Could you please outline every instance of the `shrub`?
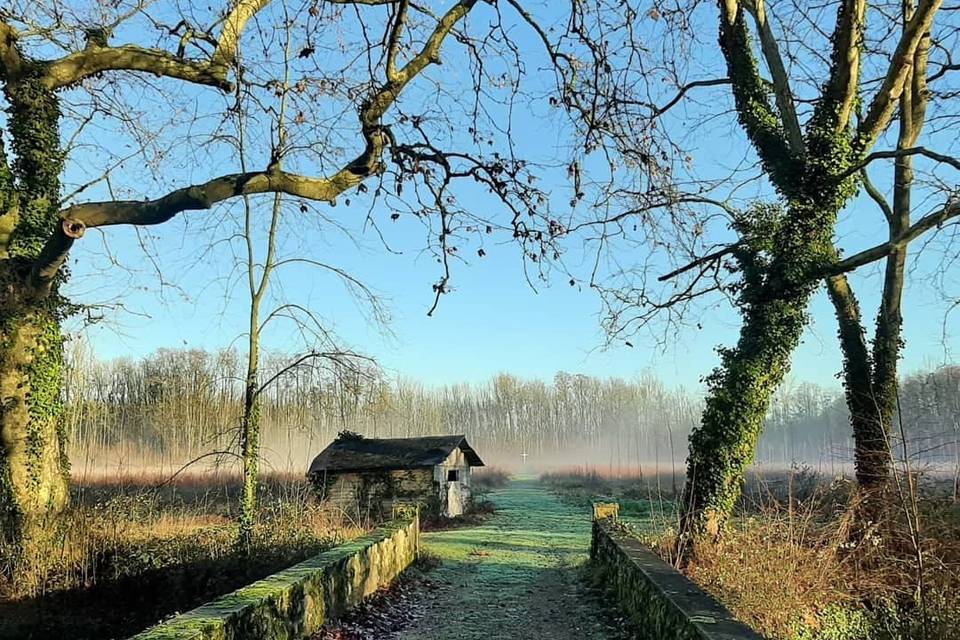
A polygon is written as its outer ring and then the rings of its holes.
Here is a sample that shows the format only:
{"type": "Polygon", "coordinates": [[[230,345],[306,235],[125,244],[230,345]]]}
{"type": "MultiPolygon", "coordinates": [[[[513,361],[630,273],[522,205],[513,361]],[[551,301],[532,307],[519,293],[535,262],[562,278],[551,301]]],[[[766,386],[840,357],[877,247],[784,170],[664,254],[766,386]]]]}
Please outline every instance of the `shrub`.
{"type": "Polygon", "coordinates": [[[472,472],[471,480],[473,489],[480,492],[488,491],[502,488],[506,486],[512,476],[505,470],[498,467],[480,467],[472,472]]]}

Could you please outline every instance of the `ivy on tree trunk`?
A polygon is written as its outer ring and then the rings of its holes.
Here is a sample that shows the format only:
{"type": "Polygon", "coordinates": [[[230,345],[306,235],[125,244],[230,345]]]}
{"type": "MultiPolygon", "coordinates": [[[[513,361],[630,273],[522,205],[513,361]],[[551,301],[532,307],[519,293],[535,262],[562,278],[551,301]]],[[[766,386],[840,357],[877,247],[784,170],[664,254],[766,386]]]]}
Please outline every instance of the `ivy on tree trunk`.
{"type": "Polygon", "coordinates": [[[8,570],[29,557],[34,547],[51,529],[51,522],[68,503],[66,441],[60,396],[63,337],[59,325],[69,307],[57,292],[66,274],[62,274],[39,290],[32,283],[32,268],[47,240],[59,223],[60,179],[63,163],[59,137],[60,108],[56,95],[40,81],[40,68],[25,66],[15,80],[3,77],[5,97],[8,103],[8,133],[14,158],[11,164],[0,141],[0,541],[8,570]]]}

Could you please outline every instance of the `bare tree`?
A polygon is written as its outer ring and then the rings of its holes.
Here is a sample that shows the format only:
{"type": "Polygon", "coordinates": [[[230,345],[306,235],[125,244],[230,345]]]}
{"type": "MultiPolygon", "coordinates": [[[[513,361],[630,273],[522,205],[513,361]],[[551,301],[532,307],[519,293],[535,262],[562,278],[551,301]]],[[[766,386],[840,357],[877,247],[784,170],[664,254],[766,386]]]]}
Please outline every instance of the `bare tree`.
{"type": "MultiPolygon", "coordinates": [[[[374,368],[371,359],[340,347],[335,336],[307,306],[293,300],[279,301],[268,308],[271,282],[285,266],[306,264],[316,270],[332,273],[357,295],[368,309],[372,321],[381,323],[385,314],[377,297],[366,285],[344,270],[305,255],[281,255],[279,247],[283,219],[300,213],[293,207],[285,207],[284,195],[277,191],[270,202],[267,229],[263,232],[265,248],[259,248],[255,203],[250,195],[243,196],[242,259],[249,304],[249,314],[246,335],[246,369],[243,381],[243,400],[237,435],[239,453],[243,472],[238,539],[239,548],[250,553],[258,511],[259,470],[261,459],[262,406],[261,396],[273,385],[304,368],[317,368],[332,364],[334,375],[341,376],[346,372],[369,375],[364,370],[374,368]],[[269,377],[261,374],[262,337],[270,325],[284,321],[287,331],[300,335],[305,343],[304,350],[290,355],[269,377]]],[[[287,139],[288,97],[294,89],[291,79],[291,57],[292,25],[288,15],[282,28],[284,38],[282,75],[275,90],[278,102],[275,110],[275,138],[272,142],[270,155],[276,168],[280,169],[289,144],[287,139]]],[[[246,171],[245,98],[250,92],[242,90],[237,106],[237,145],[242,169],[246,171]]]]}
{"type": "MultiPolygon", "coordinates": [[[[563,26],[554,38],[520,4],[511,4],[505,17],[498,7],[471,0],[451,0],[441,13],[405,0],[301,0],[282,5],[264,0],[240,0],[206,8],[166,10],[144,0],[126,0],[108,5],[17,0],[0,13],[0,79],[8,107],[4,130],[11,154],[0,157],[0,199],[2,223],[0,378],[4,408],[0,425],[0,514],[4,538],[18,549],[43,531],[43,520],[56,514],[67,502],[65,446],[60,407],[61,320],[72,308],[63,295],[68,253],[86,231],[120,225],[144,226],[166,223],[189,211],[216,211],[238,198],[283,193],[302,211],[326,219],[314,203],[349,204],[349,196],[396,209],[392,217],[415,215],[424,223],[428,247],[440,262],[441,275],[432,288],[435,301],[450,290],[451,265],[463,259],[460,245],[500,230],[511,235],[537,269],[550,254],[556,223],[535,228],[548,218],[549,196],[537,186],[534,164],[521,159],[509,134],[514,102],[531,98],[519,89],[527,71],[523,50],[510,34],[516,25],[533,35],[546,64],[530,63],[530,69],[550,68],[536,93],[575,95],[566,79],[589,68],[567,52],[583,44],[563,26]],[[227,154],[218,155],[239,85],[265,103],[275,98],[280,75],[243,82],[256,69],[277,68],[277,25],[295,25],[297,71],[289,111],[299,133],[282,148],[264,145],[262,167],[216,174],[188,186],[163,169],[171,157],[200,171],[206,167],[197,158],[207,143],[209,166],[236,161],[227,154]],[[144,172],[169,190],[151,198],[135,183],[120,187],[117,178],[132,171],[114,145],[98,138],[97,129],[134,140],[144,172]],[[446,41],[457,41],[458,73],[430,74],[446,41]],[[175,105],[166,146],[154,140],[162,128],[146,104],[175,105]],[[469,209],[458,203],[456,183],[478,184],[494,206],[476,207],[474,186],[469,209]],[[200,140],[178,120],[193,109],[192,123],[208,125],[200,140]],[[65,169],[89,176],[64,194],[65,169]],[[466,18],[482,10],[474,23],[466,18]]],[[[577,117],[598,107],[598,99],[573,112],[577,117]]]]}

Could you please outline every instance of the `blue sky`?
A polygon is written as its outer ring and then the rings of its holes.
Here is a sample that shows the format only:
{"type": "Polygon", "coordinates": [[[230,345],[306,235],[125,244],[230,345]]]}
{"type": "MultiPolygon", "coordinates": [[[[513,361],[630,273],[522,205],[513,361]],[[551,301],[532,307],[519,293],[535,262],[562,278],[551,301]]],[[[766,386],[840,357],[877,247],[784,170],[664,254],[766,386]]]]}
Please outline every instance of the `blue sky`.
{"type": "MultiPolygon", "coordinates": [[[[381,293],[391,314],[390,336],[371,324],[348,293],[332,278],[303,273],[285,277],[279,283],[284,290],[303,290],[302,300],[326,319],[346,345],[376,357],[386,369],[430,384],[481,381],[498,372],[550,379],[559,370],[603,376],[631,376],[650,369],[669,384],[693,387],[717,362],[713,346],[734,342],[738,325],[736,315],[728,309],[710,309],[701,316],[702,330],[687,329],[662,346],[642,336],[632,339],[632,349],[619,342],[604,350],[598,315],[600,308],[596,293],[586,287],[571,287],[560,276],[534,290],[524,280],[517,251],[510,245],[489,251],[486,258],[455,267],[452,293],[444,297],[432,318],[425,314],[434,300],[430,287],[437,277],[436,265],[429,256],[384,254],[371,237],[363,249],[336,242],[330,251],[341,255],[340,263],[381,293]]],[[[164,274],[180,288],[159,288],[148,266],[138,263],[134,249],[129,262],[145,271],[129,276],[117,269],[122,281],[121,299],[127,311],[108,312],[107,320],[84,331],[100,357],[140,356],[162,347],[218,348],[237,340],[244,330],[244,301],[239,288],[231,298],[208,279],[210,272],[185,259],[183,268],[165,264],[164,274]]],[[[935,289],[920,281],[909,288],[904,306],[906,347],[903,368],[908,372],[951,361],[941,337],[945,306],[935,289]]],[[[840,365],[831,304],[821,292],[811,306],[812,324],[794,358],[794,378],[833,385],[840,365]]],[[[854,279],[869,318],[873,316],[880,279],[878,268],[868,268],[854,279]]],[[[288,329],[279,326],[266,336],[266,343],[273,349],[297,351],[302,345],[288,329]]],[[[130,235],[128,231],[110,230],[111,241],[130,235]]],[[[100,271],[89,279],[112,279],[111,271],[100,271]]],[[[178,236],[174,229],[157,229],[159,236],[178,236]]],[[[106,284],[87,299],[115,289],[106,284]]]]}
{"type": "MultiPolygon", "coordinates": [[[[292,256],[309,245],[310,256],[344,268],[380,294],[391,315],[390,336],[371,324],[363,310],[335,278],[312,269],[294,268],[280,274],[274,301],[296,300],[321,316],[347,346],[375,357],[387,370],[431,384],[481,381],[500,371],[548,379],[560,370],[603,376],[630,376],[651,370],[669,384],[695,388],[717,361],[714,346],[736,341],[737,314],[724,305],[702,311],[701,330],[685,330],[660,345],[647,333],[632,339],[633,348],[617,342],[606,349],[599,323],[600,304],[596,293],[581,284],[571,288],[562,272],[532,289],[523,276],[521,254],[510,241],[484,242],[485,258],[476,257],[476,245],[466,245],[467,262],[454,265],[452,294],[443,297],[434,317],[427,317],[439,271],[433,256],[424,252],[424,226],[407,216],[394,223],[388,219],[392,209],[383,205],[371,212],[393,251],[385,251],[377,233],[364,223],[368,201],[356,193],[352,203],[323,211],[349,232],[349,237],[331,225],[305,224],[291,213],[283,247],[292,256]]],[[[176,221],[139,232],[118,227],[89,233],[74,252],[70,293],[80,302],[122,303],[123,310],[106,308],[103,321],[82,331],[101,358],[138,357],[164,347],[219,348],[235,342],[245,329],[244,293],[231,271],[236,249],[227,242],[237,209],[182,214],[176,221]]],[[[910,277],[904,308],[906,349],[902,370],[909,372],[951,361],[957,338],[949,332],[944,342],[943,323],[948,304],[941,289],[957,291],[953,271],[942,284],[933,281],[939,256],[930,250],[910,277]]],[[[236,160],[212,145],[205,149],[173,151],[165,184],[146,179],[142,167],[132,166],[117,176],[139,197],[161,195],[165,189],[238,169],[236,160]]],[[[833,385],[840,366],[832,308],[821,292],[811,306],[812,323],[794,359],[793,378],[833,385]]],[[[518,116],[513,141],[519,150],[534,149],[544,158],[562,157],[569,142],[542,98],[518,116]]],[[[845,213],[838,234],[849,253],[882,239],[884,230],[878,214],[861,198],[845,213]]],[[[696,142],[698,166],[702,176],[719,171],[745,152],[740,135],[727,126],[696,142]]],[[[871,266],[852,278],[868,320],[875,315],[880,282],[878,266],[871,266]]],[[[296,351],[304,346],[289,326],[275,325],[264,338],[270,349],[296,351]]],[[[210,90],[183,89],[182,103],[215,113],[223,101],[210,90]]],[[[585,281],[590,258],[573,245],[566,256],[571,270],[585,281]]],[[[568,200],[569,184],[556,176],[544,186],[558,203],[568,200]]],[[[456,53],[445,51],[447,62],[437,77],[445,81],[458,75],[456,53]]],[[[468,188],[460,192],[461,205],[490,206],[468,188]]],[[[624,260],[643,261],[636,247],[624,248],[624,260]]],[[[73,166],[70,181],[82,182],[83,169],[73,166]]],[[[527,46],[536,46],[528,34],[517,36],[527,46]]],[[[104,196],[94,188],[90,197],[104,196]]]]}

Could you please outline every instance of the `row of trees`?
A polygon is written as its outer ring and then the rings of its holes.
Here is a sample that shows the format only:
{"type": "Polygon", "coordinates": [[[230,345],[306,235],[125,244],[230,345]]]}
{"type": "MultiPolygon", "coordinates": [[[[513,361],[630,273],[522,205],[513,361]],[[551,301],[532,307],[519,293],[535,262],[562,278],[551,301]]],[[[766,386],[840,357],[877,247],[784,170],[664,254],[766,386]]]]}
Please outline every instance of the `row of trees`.
{"type": "MultiPolygon", "coordinates": [[[[589,464],[635,473],[657,464],[661,470],[682,469],[686,452],[684,444],[703,409],[703,397],[694,391],[668,388],[651,375],[630,379],[602,379],[560,372],[551,381],[525,380],[503,373],[484,383],[428,387],[409,380],[385,380],[373,370],[358,375],[354,369],[300,368],[266,390],[261,400],[261,429],[266,459],[275,468],[301,472],[312,456],[344,429],[375,437],[395,437],[464,432],[490,462],[514,466],[523,463],[520,453],[527,452],[530,465],[589,464]]],[[[229,450],[244,412],[243,357],[235,351],[162,350],[141,360],[99,361],[83,348],[70,349],[65,374],[65,397],[72,456],[79,474],[85,467],[123,464],[132,467],[160,465],[169,470],[209,452],[229,450]]],[[[847,472],[853,460],[848,411],[839,391],[805,383],[781,387],[773,398],[759,446],[759,461],[782,467],[803,461],[826,471],[847,472]]],[[[952,469],[960,452],[960,369],[946,368],[912,376],[904,381],[900,404],[913,462],[952,469]]],[[[259,372],[268,378],[286,365],[287,357],[267,354],[259,372]]],[[[221,461],[235,470],[233,459],[221,461]]]]}

